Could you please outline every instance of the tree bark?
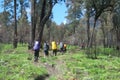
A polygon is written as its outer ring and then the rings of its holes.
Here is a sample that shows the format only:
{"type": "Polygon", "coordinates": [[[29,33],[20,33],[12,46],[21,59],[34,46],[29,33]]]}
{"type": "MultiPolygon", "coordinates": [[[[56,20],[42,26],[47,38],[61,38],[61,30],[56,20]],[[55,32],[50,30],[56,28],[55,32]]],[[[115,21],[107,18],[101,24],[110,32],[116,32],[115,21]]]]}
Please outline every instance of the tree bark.
{"type": "Polygon", "coordinates": [[[95,41],[94,43],[95,43],[94,47],[95,45],[95,48],[94,53],[91,54],[94,54],[94,58],[92,55],[92,58],[97,59],[96,49],[96,36],[95,31],[96,23],[97,19],[95,18],[93,27],[93,31],[91,36],[88,48],[92,48],[93,46],[93,37],[95,41]]]}
{"type": "Polygon", "coordinates": [[[90,16],[88,14],[87,19],[87,47],[88,47],[90,40],[90,26],[89,19],[90,21],[90,16]]]}
{"type": "Polygon", "coordinates": [[[51,30],[49,26],[48,31],[48,40],[50,44],[51,33],[51,30]]]}
{"type": "Polygon", "coordinates": [[[16,9],[16,0],[14,0],[14,23],[15,21],[14,28],[14,34],[13,47],[16,48],[17,48],[17,41],[18,43],[17,36],[17,23],[16,14],[17,16],[16,9]]]}
{"type": "Polygon", "coordinates": [[[118,28],[116,32],[117,42],[117,48],[116,46],[117,50],[120,50],[120,35],[119,37],[120,33],[119,29],[118,28]]]}
{"type": "Polygon", "coordinates": [[[51,24],[51,20],[49,20],[47,24],[48,36],[47,41],[48,39],[49,44],[50,43],[51,33],[51,26],[50,28],[51,24]]]}
{"type": "Polygon", "coordinates": [[[97,19],[95,19],[94,22],[93,29],[89,43],[89,46],[87,47],[92,47],[93,45],[93,40],[95,32],[96,22],[97,19]]]}
{"type": "Polygon", "coordinates": [[[40,17],[39,28],[39,32],[38,39],[41,47],[41,45],[42,39],[44,27],[45,24],[49,18],[51,14],[53,6],[52,5],[52,0],[50,0],[49,4],[49,8],[47,13],[45,13],[46,11],[45,12],[46,8],[46,2],[48,1],[44,0],[43,0],[42,9],[41,16],[40,17]]]}
{"type": "Polygon", "coordinates": [[[102,25],[101,24],[102,28],[101,27],[103,34],[103,45],[105,49],[106,45],[105,36],[106,38],[105,33],[103,22],[101,23],[102,25]]]}
{"type": "Polygon", "coordinates": [[[35,38],[36,26],[36,20],[35,16],[36,6],[36,0],[31,0],[31,8],[32,6],[31,11],[31,29],[30,33],[31,31],[30,38],[30,42],[29,47],[32,48],[34,43],[35,38]]]}

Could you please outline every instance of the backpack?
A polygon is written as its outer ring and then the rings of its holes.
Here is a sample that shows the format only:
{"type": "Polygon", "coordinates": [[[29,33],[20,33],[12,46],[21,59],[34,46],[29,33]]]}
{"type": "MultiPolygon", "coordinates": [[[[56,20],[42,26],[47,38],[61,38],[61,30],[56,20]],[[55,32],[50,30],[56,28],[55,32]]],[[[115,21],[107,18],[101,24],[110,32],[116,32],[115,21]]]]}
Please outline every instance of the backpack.
{"type": "Polygon", "coordinates": [[[62,42],[60,42],[60,48],[63,48],[64,46],[62,42]]]}
{"type": "Polygon", "coordinates": [[[38,41],[37,40],[34,44],[33,49],[35,50],[39,50],[40,46],[38,41]]]}
{"type": "Polygon", "coordinates": [[[44,50],[49,50],[49,45],[46,43],[44,43],[44,50]]]}
{"type": "Polygon", "coordinates": [[[47,43],[46,48],[47,46],[47,50],[49,50],[49,45],[47,43]]]}

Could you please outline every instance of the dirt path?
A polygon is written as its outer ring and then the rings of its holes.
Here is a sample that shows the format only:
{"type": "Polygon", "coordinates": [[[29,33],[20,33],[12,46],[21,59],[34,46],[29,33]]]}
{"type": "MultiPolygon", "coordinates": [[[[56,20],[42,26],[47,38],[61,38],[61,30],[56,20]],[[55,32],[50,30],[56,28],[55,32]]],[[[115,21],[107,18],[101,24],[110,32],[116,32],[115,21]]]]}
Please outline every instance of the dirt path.
{"type": "MultiPolygon", "coordinates": [[[[51,59],[49,61],[49,57],[48,60],[46,57],[47,61],[46,62],[42,62],[40,59],[38,63],[34,63],[33,61],[34,65],[35,65],[39,67],[42,66],[47,70],[48,74],[46,75],[41,76],[45,78],[41,80],[50,80],[51,77],[58,78],[55,80],[65,80],[63,77],[67,71],[66,61],[65,63],[64,59],[66,56],[60,54],[60,52],[57,56],[57,59],[53,60],[53,58],[52,60],[53,56],[50,56],[51,59]],[[59,56],[59,57],[58,58],[58,56],[59,56]]],[[[44,55],[42,54],[39,55],[42,57],[44,57],[44,55]]],[[[69,80],[73,80],[75,79],[71,79],[69,80]]]]}
{"type": "Polygon", "coordinates": [[[49,76],[49,77],[45,79],[48,80],[49,80],[50,76],[51,78],[52,76],[57,78],[57,80],[64,80],[62,77],[65,70],[64,71],[63,66],[65,69],[64,64],[62,60],[57,60],[56,59],[55,64],[43,63],[41,64],[47,69],[49,76]]]}

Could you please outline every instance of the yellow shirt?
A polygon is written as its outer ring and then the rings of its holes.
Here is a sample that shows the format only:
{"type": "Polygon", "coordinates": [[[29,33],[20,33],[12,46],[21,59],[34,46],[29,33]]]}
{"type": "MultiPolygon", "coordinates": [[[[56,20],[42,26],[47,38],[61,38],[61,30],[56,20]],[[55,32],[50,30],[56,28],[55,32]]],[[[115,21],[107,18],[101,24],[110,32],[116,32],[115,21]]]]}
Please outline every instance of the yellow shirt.
{"type": "Polygon", "coordinates": [[[52,50],[55,49],[57,49],[57,46],[55,41],[52,41],[52,50]]]}

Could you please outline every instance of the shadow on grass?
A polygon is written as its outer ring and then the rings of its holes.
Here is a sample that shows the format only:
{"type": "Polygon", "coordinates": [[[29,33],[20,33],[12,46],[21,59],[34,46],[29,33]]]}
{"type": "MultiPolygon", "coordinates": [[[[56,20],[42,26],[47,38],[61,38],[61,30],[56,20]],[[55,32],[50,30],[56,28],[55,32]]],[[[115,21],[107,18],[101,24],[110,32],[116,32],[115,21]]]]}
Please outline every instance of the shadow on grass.
{"type": "Polygon", "coordinates": [[[44,80],[50,76],[49,74],[45,74],[37,76],[34,80],[44,80]]]}

